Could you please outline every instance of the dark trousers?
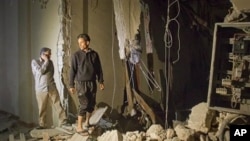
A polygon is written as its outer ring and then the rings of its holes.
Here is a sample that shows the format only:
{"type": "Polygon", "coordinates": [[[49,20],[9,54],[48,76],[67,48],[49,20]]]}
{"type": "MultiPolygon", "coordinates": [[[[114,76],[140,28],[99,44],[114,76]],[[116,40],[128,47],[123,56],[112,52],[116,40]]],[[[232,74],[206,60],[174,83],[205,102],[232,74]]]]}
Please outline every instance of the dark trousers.
{"type": "Polygon", "coordinates": [[[79,104],[80,102],[78,113],[78,115],[83,116],[87,112],[92,113],[95,107],[96,101],[96,99],[97,85],[95,81],[78,81],[76,84],[76,91],[78,96],[79,104]]]}

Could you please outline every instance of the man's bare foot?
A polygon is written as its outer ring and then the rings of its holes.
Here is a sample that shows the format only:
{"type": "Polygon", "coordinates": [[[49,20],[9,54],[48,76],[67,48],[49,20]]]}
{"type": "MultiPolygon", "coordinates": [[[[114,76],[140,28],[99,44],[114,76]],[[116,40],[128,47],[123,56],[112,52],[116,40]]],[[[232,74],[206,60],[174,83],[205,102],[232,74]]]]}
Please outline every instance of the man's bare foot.
{"type": "Polygon", "coordinates": [[[76,134],[77,133],[83,136],[88,136],[89,134],[88,130],[85,130],[81,128],[77,128],[76,130],[76,134]]]}
{"type": "Polygon", "coordinates": [[[82,129],[84,128],[76,128],[76,131],[77,133],[85,131],[82,129]]]}

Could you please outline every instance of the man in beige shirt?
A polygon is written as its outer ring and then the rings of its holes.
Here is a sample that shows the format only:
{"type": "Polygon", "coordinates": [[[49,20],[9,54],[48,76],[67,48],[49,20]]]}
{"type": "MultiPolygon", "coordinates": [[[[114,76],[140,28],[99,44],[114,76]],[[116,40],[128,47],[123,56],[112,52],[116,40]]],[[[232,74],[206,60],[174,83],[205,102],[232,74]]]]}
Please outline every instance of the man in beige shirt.
{"type": "Polygon", "coordinates": [[[46,112],[48,101],[50,98],[52,104],[56,111],[59,117],[59,124],[60,126],[68,124],[66,115],[65,111],[61,106],[59,94],[53,77],[54,75],[54,68],[53,63],[50,59],[51,55],[51,49],[46,47],[45,47],[41,49],[40,54],[40,58],[36,59],[33,59],[31,63],[32,70],[35,81],[35,85],[36,97],[38,105],[39,115],[39,125],[36,129],[42,129],[46,128],[46,112]]]}

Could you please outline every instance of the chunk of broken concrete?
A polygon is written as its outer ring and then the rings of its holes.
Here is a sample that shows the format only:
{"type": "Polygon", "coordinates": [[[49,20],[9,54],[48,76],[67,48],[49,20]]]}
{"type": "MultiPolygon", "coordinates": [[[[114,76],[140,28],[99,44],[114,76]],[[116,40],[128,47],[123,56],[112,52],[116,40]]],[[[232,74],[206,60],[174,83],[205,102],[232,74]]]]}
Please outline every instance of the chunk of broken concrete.
{"type": "Polygon", "coordinates": [[[195,141],[194,134],[195,136],[195,130],[193,129],[186,128],[185,126],[178,124],[180,125],[177,125],[174,129],[178,138],[184,141],[195,141]]]}
{"type": "Polygon", "coordinates": [[[34,129],[30,131],[30,133],[31,137],[36,138],[43,138],[43,135],[46,134],[50,137],[56,136],[57,135],[62,134],[65,132],[55,129],[42,129],[36,130],[38,129],[34,129]]]}
{"type": "Polygon", "coordinates": [[[97,138],[98,141],[123,141],[123,139],[122,135],[119,131],[115,130],[110,130],[112,131],[107,131],[97,138]]]}
{"type": "Polygon", "coordinates": [[[189,116],[188,125],[187,125],[188,127],[197,131],[198,131],[202,132],[207,134],[211,127],[211,123],[214,117],[215,113],[215,111],[209,110],[207,104],[208,103],[203,102],[198,104],[193,107],[191,112],[189,116]]]}

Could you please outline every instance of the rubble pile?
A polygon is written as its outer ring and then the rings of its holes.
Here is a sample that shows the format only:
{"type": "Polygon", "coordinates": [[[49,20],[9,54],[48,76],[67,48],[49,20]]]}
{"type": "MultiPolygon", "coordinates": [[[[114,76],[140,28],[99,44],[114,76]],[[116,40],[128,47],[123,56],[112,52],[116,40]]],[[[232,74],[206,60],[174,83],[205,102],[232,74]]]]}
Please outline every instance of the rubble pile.
{"type": "MultiPolygon", "coordinates": [[[[141,131],[130,131],[123,134],[122,133],[122,138],[117,138],[114,140],[119,141],[218,141],[218,138],[216,136],[216,130],[210,125],[218,125],[217,121],[215,119],[216,114],[215,111],[212,111],[207,108],[207,103],[201,103],[193,107],[188,119],[185,122],[175,121],[174,122],[173,128],[164,129],[160,124],[155,124],[151,125],[149,129],[145,132],[141,131]]],[[[120,137],[120,135],[119,131],[115,130],[111,130],[113,131],[106,131],[102,136],[98,137],[98,141],[101,140],[101,141],[106,139],[109,140],[113,139],[114,133],[117,135],[118,133],[120,137]]]]}
{"type": "MultiPolygon", "coordinates": [[[[125,133],[121,133],[118,129],[114,128],[106,129],[101,128],[101,126],[97,127],[92,134],[84,136],[77,133],[72,130],[64,130],[58,127],[50,129],[41,130],[29,129],[21,131],[26,137],[26,140],[34,141],[39,140],[44,140],[48,141],[52,140],[65,141],[123,141],[219,141],[218,136],[216,134],[218,130],[219,122],[216,118],[216,112],[208,110],[206,103],[201,103],[193,107],[188,119],[184,122],[178,121],[173,121],[173,127],[165,129],[159,124],[154,124],[149,127],[146,131],[138,131],[140,130],[132,131],[126,131],[125,133]]],[[[13,130],[13,125],[16,121],[10,120],[10,115],[0,115],[0,121],[1,125],[0,130],[0,141],[7,141],[11,134],[16,136],[20,131],[17,129],[13,130]]],[[[110,123],[101,119],[101,125],[105,124],[110,125],[110,123]]],[[[21,129],[21,127],[18,128],[21,129]]]]}

